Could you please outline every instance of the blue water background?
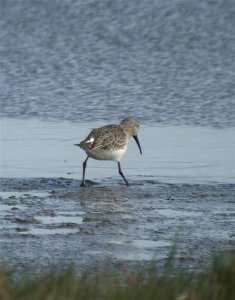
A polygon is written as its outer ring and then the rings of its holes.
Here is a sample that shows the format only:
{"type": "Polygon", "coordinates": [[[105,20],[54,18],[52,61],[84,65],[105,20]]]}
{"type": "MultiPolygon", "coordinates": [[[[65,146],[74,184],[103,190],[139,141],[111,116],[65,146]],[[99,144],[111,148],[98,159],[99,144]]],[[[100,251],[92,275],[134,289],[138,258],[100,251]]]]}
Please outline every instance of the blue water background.
{"type": "Polygon", "coordinates": [[[0,5],[0,87],[1,115],[16,118],[30,118],[34,117],[46,120],[69,120],[77,122],[106,120],[115,122],[128,115],[134,115],[144,124],[199,125],[222,127],[235,126],[235,0],[208,1],[196,0],[148,0],[142,1],[84,0],[42,0],[38,1],[26,0],[1,0],[0,5]]]}

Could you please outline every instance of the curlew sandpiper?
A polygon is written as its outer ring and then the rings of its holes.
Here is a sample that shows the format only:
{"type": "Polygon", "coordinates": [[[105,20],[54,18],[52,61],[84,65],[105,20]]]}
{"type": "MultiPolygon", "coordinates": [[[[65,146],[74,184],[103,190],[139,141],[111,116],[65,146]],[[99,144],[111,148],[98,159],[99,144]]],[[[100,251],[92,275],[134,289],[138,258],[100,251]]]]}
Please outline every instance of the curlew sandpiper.
{"type": "Polygon", "coordinates": [[[129,139],[132,137],[134,138],[139,148],[141,155],[142,151],[137,135],[139,125],[136,119],[132,117],[128,117],[123,120],[120,124],[112,124],[108,125],[98,128],[92,130],[85,140],[80,143],[75,145],[80,147],[86,152],[87,156],[86,160],[83,163],[83,174],[82,179],[81,186],[85,186],[85,174],[87,163],[87,161],[90,157],[97,160],[107,160],[116,161],[118,164],[118,169],[119,173],[122,177],[128,187],[129,184],[123,173],[121,169],[120,161],[125,152],[126,152],[129,139]]]}

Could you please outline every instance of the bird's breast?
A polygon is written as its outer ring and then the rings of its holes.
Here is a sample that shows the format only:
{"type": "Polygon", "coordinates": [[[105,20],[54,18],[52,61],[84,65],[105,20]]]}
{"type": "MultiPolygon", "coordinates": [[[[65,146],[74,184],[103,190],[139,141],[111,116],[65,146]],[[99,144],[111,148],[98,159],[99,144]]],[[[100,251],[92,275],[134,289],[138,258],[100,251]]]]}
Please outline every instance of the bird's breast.
{"type": "Polygon", "coordinates": [[[116,149],[109,149],[111,150],[98,149],[92,150],[86,149],[87,154],[94,159],[99,160],[107,160],[116,161],[120,161],[125,152],[126,152],[127,146],[122,147],[124,148],[116,149]]]}

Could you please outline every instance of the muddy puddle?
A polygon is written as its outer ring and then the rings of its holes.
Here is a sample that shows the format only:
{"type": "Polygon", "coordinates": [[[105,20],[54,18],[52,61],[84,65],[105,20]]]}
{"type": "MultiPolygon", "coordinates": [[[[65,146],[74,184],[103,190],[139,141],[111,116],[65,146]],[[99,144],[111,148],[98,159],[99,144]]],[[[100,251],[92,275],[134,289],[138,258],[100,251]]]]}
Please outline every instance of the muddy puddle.
{"type": "Polygon", "coordinates": [[[1,262],[11,266],[18,266],[19,270],[30,265],[34,265],[34,271],[39,271],[54,265],[73,264],[79,271],[82,266],[104,261],[123,262],[132,266],[136,266],[154,261],[161,266],[164,262],[172,248],[173,242],[177,244],[176,259],[180,265],[196,269],[209,262],[212,253],[234,249],[235,245],[235,186],[231,184],[176,184],[159,182],[156,178],[148,179],[136,176],[131,179],[132,183],[130,187],[126,187],[121,180],[114,182],[112,180],[89,182],[86,188],[79,188],[79,180],[69,179],[40,178],[36,179],[2,179],[2,184],[0,208],[0,240],[1,262]]]}

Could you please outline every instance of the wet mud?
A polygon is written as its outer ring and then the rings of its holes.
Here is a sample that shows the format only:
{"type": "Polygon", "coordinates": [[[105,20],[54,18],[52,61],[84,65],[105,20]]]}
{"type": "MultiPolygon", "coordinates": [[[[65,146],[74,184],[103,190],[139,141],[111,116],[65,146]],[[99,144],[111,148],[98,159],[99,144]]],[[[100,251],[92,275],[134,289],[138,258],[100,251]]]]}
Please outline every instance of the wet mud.
{"type": "Polygon", "coordinates": [[[234,249],[235,245],[235,184],[191,184],[165,183],[158,181],[155,177],[151,179],[143,176],[136,176],[130,179],[131,186],[126,188],[121,179],[107,178],[103,180],[89,181],[84,189],[79,186],[80,182],[74,179],[58,178],[15,179],[9,178],[1,179],[0,224],[0,263],[17,268],[20,272],[31,265],[31,270],[36,273],[54,266],[73,264],[78,272],[84,266],[107,261],[118,262],[123,262],[128,265],[137,267],[141,265],[154,262],[160,268],[165,262],[175,242],[177,248],[175,256],[177,264],[196,270],[210,262],[211,254],[234,249]]]}

